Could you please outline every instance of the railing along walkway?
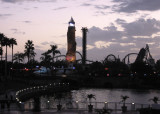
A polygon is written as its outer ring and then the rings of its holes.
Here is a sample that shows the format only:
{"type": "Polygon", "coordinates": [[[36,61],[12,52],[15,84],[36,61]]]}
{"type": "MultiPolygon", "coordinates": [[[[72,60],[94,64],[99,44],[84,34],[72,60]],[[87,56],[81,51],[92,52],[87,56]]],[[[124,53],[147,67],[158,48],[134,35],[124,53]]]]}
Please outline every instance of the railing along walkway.
{"type": "Polygon", "coordinates": [[[54,92],[62,92],[69,91],[70,89],[69,83],[52,83],[54,84],[50,84],[43,86],[36,86],[28,88],[23,89],[16,92],[16,100],[21,103],[23,101],[25,101],[36,96],[38,97],[39,96],[47,94],[50,94],[54,92]]]}

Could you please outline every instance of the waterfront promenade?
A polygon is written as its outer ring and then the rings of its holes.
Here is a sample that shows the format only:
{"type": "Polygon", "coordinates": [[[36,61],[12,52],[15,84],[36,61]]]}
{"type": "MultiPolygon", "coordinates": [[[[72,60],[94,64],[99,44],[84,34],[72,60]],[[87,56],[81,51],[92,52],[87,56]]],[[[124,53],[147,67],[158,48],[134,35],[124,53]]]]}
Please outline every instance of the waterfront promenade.
{"type": "MultiPolygon", "coordinates": [[[[23,103],[18,103],[17,104],[15,95],[17,93],[13,91],[9,91],[4,94],[0,95],[0,100],[11,100],[11,96],[13,96],[12,100],[15,102],[11,103],[10,102],[10,106],[11,107],[7,108],[7,104],[5,104],[5,108],[3,110],[1,106],[0,109],[0,113],[5,114],[52,114],[50,113],[55,114],[99,114],[94,110],[97,109],[101,109],[105,107],[107,109],[112,109],[112,110],[111,114],[139,114],[139,112],[135,110],[138,108],[144,108],[149,106],[147,105],[139,104],[135,104],[129,103],[125,105],[128,105],[128,109],[129,109],[126,113],[122,113],[121,108],[120,110],[121,105],[120,103],[112,102],[107,102],[109,103],[103,102],[94,102],[93,104],[94,108],[92,113],[90,112],[88,112],[88,108],[87,107],[88,103],[86,102],[78,102],[74,101],[74,108],[69,109],[66,105],[61,111],[57,111],[56,107],[48,109],[48,107],[42,108],[40,112],[33,112],[32,109],[33,111],[33,106],[31,106],[32,108],[26,109],[24,108],[23,103]]],[[[34,103],[29,103],[25,105],[29,105],[34,103]]],[[[50,104],[51,106],[54,104],[50,104]]],[[[36,90],[34,89],[33,89],[34,91],[36,90]]],[[[47,103],[46,106],[48,105],[47,103]]],[[[50,87],[49,85],[48,87],[50,87]]],[[[1,103],[0,105],[2,105],[1,103]]]]}
{"type": "MultiPolygon", "coordinates": [[[[34,112],[31,110],[26,110],[19,105],[18,104],[17,102],[12,102],[14,103],[11,103],[9,108],[8,109],[6,104],[4,109],[0,108],[0,113],[5,114],[98,114],[97,111],[96,113],[94,109],[93,112],[88,112],[88,109],[86,108],[80,109],[82,108],[68,109],[67,108],[60,110],[62,111],[57,111],[57,109],[56,108],[52,109],[46,109],[48,108],[43,109],[39,112],[34,112]]],[[[139,112],[135,110],[129,111],[125,113],[121,113],[123,112],[121,110],[117,110],[117,111],[114,110],[110,113],[113,114],[139,114],[139,112]]],[[[12,92],[8,91],[7,93],[0,96],[0,99],[6,99],[6,94],[8,97],[7,99],[10,100],[10,97],[8,96],[13,95],[13,101],[15,101],[16,100],[14,96],[15,92],[11,91],[12,92]]],[[[112,107],[113,109],[116,107],[112,107]]]]}
{"type": "MultiPolygon", "coordinates": [[[[64,110],[60,111],[54,110],[46,110],[39,112],[25,111],[21,112],[23,111],[10,111],[4,110],[6,111],[0,111],[0,113],[5,114],[99,114],[97,112],[93,111],[94,112],[89,112],[86,110],[64,110]]],[[[139,112],[135,111],[130,111],[123,113],[120,111],[112,111],[111,114],[139,114],[139,112]]]]}

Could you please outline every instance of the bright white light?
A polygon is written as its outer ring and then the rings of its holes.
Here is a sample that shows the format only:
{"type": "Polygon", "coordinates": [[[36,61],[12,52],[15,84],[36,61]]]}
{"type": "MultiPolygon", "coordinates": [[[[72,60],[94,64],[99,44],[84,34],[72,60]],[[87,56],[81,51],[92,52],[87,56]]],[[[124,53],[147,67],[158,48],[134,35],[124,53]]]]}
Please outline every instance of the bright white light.
{"type": "Polygon", "coordinates": [[[74,24],[73,23],[69,23],[69,26],[74,26],[74,24]]]}

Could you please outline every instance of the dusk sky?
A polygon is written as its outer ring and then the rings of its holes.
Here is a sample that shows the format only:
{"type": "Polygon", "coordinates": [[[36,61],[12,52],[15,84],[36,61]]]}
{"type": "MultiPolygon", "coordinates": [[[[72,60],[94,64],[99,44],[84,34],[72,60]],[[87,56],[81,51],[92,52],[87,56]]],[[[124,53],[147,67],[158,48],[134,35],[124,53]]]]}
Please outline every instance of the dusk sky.
{"type": "MultiPolygon", "coordinates": [[[[37,54],[36,57],[37,61],[41,56],[41,54],[48,50],[50,47],[50,45],[57,45],[62,54],[66,54],[67,42],[67,35],[68,23],[72,15],[75,22],[76,29],[76,33],[77,51],[81,52],[82,46],[82,34],[81,27],[88,27],[87,44],[87,59],[92,60],[96,60],[100,61],[104,59],[108,54],[114,54],[117,58],[119,54],[119,58],[123,59],[127,53],[138,53],[141,48],[147,44],[149,45],[151,54],[155,60],[160,59],[160,0],[0,0],[0,32],[7,36],[9,38],[16,38],[18,45],[14,47],[14,53],[19,52],[24,52],[24,45],[27,40],[32,40],[35,46],[35,50],[37,54]]],[[[8,49],[8,54],[11,55],[11,49],[12,48],[8,49]]],[[[79,58],[79,55],[76,56],[79,58]]]]}

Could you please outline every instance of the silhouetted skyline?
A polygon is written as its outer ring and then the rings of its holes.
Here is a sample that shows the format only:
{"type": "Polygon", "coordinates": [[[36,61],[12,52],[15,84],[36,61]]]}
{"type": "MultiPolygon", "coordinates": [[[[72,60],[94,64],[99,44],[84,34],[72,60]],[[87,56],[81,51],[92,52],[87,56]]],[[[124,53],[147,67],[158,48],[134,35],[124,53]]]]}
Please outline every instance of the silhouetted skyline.
{"type": "MultiPolygon", "coordinates": [[[[81,52],[82,48],[82,34],[81,27],[88,27],[87,40],[87,59],[94,60],[103,60],[108,54],[113,54],[117,57],[123,58],[129,53],[138,53],[141,48],[148,44],[152,55],[156,60],[160,58],[159,50],[160,46],[160,22],[159,18],[160,8],[160,1],[156,0],[152,1],[148,0],[135,1],[131,0],[82,0],[84,1],[76,0],[12,0],[0,0],[1,7],[0,8],[0,32],[5,34],[7,37],[16,39],[18,44],[14,49],[14,53],[18,52],[24,52],[24,45],[27,40],[32,40],[35,45],[35,50],[37,54],[35,59],[39,59],[42,53],[49,49],[50,45],[57,45],[62,54],[66,54],[67,42],[67,34],[68,22],[72,15],[76,23],[76,33],[77,51],[81,52]]],[[[8,54],[11,55],[11,49],[8,49],[8,54]]]]}

